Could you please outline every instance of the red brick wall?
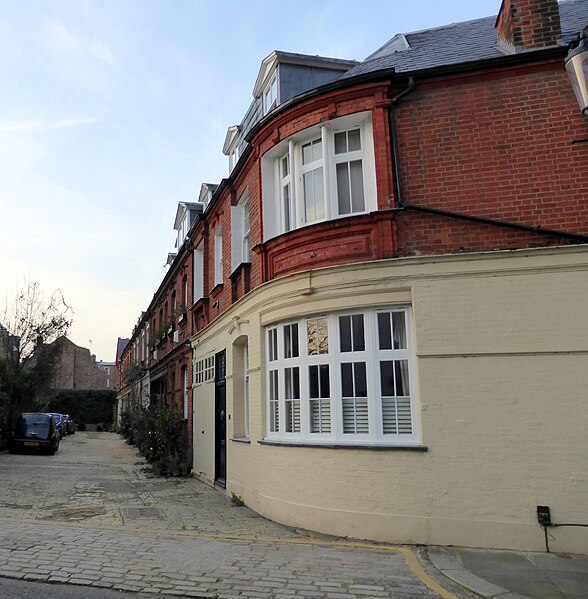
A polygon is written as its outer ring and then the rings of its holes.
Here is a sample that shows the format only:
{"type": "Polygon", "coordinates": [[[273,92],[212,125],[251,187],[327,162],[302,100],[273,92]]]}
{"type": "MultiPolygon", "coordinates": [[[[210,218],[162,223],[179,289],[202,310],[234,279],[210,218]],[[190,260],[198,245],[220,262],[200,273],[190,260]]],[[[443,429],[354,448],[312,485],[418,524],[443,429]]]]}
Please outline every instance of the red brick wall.
{"type": "MultiPolygon", "coordinates": [[[[535,66],[497,70],[487,74],[447,78],[418,84],[414,91],[402,101],[397,110],[397,124],[405,202],[482,217],[588,235],[588,149],[585,144],[572,145],[572,140],[586,136],[586,123],[577,107],[570,85],[559,61],[535,66]]],[[[516,233],[511,230],[460,223],[416,213],[402,215],[398,230],[399,254],[450,252],[462,249],[487,249],[554,244],[553,238],[516,233]]]]}

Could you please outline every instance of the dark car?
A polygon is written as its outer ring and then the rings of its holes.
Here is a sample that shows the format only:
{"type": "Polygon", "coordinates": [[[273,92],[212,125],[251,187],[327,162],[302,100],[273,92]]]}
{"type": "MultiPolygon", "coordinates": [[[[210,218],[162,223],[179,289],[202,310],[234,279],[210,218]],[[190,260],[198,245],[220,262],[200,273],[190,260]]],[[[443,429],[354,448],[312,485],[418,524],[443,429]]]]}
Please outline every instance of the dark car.
{"type": "Polygon", "coordinates": [[[52,455],[58,450],[60,439],[56,422],[53,416],[49,414],[38,412],[23,413],[19,416],[11,433],[9,441],[9,451],[13,453],[18,450],[36,450],[45,451],[52,455]]]}
{"type": "Polygon", "coordinates": [[[65,424],[63,414],[59,413],[49,413],[48,411],[48,414],[54,417],[57,427],[59,434],[59,439],[63,439],[66,433],[65,428],[65,424]]]}
{"type": "Polygon", "coordinates": [[[71,417],[69,414],[64,414],[65,424],[65,431],[66,435],[75,434],[76,430],[76,426],[75,422],[71,417]]]}

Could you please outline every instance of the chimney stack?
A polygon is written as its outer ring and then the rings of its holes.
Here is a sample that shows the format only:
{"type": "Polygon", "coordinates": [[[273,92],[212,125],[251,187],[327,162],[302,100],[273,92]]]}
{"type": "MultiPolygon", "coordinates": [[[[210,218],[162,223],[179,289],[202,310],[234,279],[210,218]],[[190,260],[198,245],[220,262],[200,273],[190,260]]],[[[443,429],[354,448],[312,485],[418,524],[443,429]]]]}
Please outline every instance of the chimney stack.
{"type": "Polygon", "coordinates": [[[500,42],[513,48],[516,53],[525,50],[542,48],[556,45],[561,36],[561,28],[559,8],[557,0],[503,0],[495,25],[500,42]]]}

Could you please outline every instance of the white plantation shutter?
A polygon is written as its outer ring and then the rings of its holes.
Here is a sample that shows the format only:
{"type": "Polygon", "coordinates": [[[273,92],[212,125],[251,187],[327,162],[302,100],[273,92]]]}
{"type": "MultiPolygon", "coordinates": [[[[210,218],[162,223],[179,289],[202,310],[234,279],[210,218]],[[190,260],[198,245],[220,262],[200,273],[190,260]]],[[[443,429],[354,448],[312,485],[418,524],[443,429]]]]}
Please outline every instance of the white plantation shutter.
{"type": "Polygon", "coordinates": [[[343,408],[343,433],[369,433],[368,414],[368,402],[367,398],[343,398],[342,402],[343,408]]]}
{"type": "Polygon", "coordinates": [[[311,433],[331,433],[331,420],[330,399],[314,399],[310,400],[311,422],[311,433]]]}

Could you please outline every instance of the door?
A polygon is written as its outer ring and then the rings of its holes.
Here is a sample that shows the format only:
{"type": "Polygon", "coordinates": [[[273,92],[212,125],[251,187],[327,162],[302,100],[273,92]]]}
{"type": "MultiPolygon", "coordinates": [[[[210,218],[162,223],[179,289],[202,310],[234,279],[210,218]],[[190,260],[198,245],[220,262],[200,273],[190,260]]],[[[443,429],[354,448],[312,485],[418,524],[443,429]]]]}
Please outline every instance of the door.
{"type": "Polygon", "coordinates": [[[215,355],[215,482],[224,487],[226,486],[226,354],[223,350],[215,355]]]}

